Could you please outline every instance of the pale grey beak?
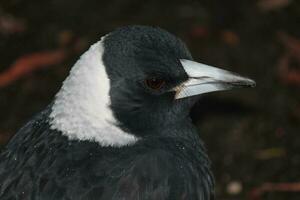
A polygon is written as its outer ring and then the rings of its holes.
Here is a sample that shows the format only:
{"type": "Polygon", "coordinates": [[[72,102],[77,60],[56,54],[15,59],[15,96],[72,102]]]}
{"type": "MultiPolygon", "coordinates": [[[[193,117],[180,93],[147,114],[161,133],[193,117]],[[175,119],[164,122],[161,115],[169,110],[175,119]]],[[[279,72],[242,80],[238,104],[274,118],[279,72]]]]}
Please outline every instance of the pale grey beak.
{"type": "Polygon", "coordinates": [[[189,79],[185,82],[173,89],[177,92],[175,98],[178,99],[192,96],[215,91],[227,90],[235,88],[246,87],[255,87],[256,83],[252,80],[248,78],[243,77],[237,74],[221,69],[203,64],[188,60],[182,59],[180,61],[184,69],[189,77],[189,79]]]}

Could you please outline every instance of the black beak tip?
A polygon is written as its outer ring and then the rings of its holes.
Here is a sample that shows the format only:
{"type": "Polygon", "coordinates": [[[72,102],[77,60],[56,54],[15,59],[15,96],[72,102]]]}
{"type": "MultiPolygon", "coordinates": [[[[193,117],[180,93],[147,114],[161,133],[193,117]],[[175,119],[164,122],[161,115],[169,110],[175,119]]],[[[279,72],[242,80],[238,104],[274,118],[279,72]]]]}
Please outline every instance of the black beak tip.
{"type": "Polygon", "coordinates": [[[231,82],[230,84],[234,87],[241,88],[252,88],[256,87],[256,82],[254,80],[250,79],[246,79],[246,80],[231,82]]]}
{"type": "Polygon", "coordinates": [[[252,79],[249,83],[249,87],[253,88],[256,87],[256,82],[253,80],[252,79]]]}

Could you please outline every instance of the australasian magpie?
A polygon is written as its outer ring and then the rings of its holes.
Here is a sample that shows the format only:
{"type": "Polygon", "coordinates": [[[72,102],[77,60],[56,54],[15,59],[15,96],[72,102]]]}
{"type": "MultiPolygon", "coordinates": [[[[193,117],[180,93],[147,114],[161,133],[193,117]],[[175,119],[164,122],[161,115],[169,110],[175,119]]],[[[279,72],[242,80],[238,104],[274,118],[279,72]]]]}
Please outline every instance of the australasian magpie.
{"type": "Polygon", "coordinates": [[[74,65],[68,77],[50,105],[20,129],[10,141],[0,156],[0,200],[7,200],[51,200],[80,200],[212,200],[214,195],[214,181],[206,151],[189,116],[190,107],[197,101],[196,95],[209,92],[247,86],[254,86],[254,81],[230,72],[195,62],[185,45],[180,39],[161,29],[143,26],[130,26],[115,30],[90,47],[74,65]]]}

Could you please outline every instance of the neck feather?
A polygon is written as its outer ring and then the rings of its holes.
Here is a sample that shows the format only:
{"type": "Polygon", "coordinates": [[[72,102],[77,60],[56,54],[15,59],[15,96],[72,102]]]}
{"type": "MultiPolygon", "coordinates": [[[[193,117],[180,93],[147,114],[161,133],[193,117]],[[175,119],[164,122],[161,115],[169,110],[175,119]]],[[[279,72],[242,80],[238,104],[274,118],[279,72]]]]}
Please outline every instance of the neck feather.
{"type": "Polygon", "coordinates": [[[50,120],[51,128],[60,131],[71,139],[94,141],[100,143],[101,146],[119,146],[129,145],[135,143],[137,139],[136,137],[125,132],[117,126],[118,122],[114,117],[111,109],[110,108],[110,95],[109,97],[110,83],[102,58],[103,52],[104,52],[103,39],[102,40],[91,46],[89,50],[81,56],[81,57],[74,65],[67,79],[65,80],[61,89],[56,95],[50,116],[50,120]]]}

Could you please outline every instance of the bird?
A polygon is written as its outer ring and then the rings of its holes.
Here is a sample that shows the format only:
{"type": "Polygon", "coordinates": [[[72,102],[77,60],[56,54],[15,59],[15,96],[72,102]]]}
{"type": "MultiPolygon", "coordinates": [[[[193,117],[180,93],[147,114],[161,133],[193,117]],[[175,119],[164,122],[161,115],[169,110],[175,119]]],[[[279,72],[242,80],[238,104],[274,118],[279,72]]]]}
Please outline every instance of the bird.
{"type": "Polygon", "coordinates": [[[76,62],[71,69],[61,88],[47,107],[37,114],[16,133],[1,152],[0,159],[0,200],[7,200],[108,200],[214,200],[215,181],[207,151],[189,114],[192,107],[204,93],[244,87],[255,87],[253,80],[225,70],[194,61],[190,52],[184,42],[176,36],[161,28],[138,25],[132,25],[116,29],[104,36],[87,50],[76,62]]]}

